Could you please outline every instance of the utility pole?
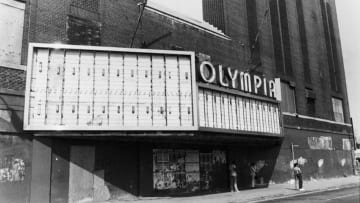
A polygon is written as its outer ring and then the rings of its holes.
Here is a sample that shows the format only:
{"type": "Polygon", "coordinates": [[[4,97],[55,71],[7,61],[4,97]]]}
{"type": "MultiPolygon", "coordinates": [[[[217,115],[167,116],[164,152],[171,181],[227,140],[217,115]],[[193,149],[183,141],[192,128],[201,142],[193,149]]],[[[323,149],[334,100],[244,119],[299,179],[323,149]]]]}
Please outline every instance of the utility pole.
{"type": "Polygon", "coordinates": [[[292,143],[291,142],[291,146],[292,158],[293,163],[294,165],[295,155],[294,148],[297,147],[299,147],[299,145],[295,145],[292,143]]]}

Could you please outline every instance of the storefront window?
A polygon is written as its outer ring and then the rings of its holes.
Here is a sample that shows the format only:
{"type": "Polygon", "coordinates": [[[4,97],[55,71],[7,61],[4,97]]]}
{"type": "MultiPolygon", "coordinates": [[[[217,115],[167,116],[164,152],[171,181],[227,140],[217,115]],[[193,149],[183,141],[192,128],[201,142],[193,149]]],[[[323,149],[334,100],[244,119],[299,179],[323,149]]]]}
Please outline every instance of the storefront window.
{"type": "Polygon", "coordinates": [[[224,184],[219,183],[217,180],[217,176],[227,177],[226,174],[226,157],[225,152],[219,151],[200,152],[199,150],[169,149],[153,149],[153,187],[155,191],[184,192],[184,193],[210,190],[220,186],[224,188],[224,184]],[[219,170],[219,165],[221,170],[219,170]]]}

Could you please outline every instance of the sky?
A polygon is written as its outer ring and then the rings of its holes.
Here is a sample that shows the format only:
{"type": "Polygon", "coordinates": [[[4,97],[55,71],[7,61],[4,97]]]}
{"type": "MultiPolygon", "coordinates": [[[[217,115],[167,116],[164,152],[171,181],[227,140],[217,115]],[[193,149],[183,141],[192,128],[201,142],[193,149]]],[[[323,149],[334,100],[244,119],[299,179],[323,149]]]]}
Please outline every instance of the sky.
{"type": "Polygon", "coordinates": [[[336,0],[337,13],[341,39],[343,56],[347,83],[347,87],[350,106],[350,113],[354,123],[355,133],[357,136],[359,143],[360,141],[360,105],[356,104],[360,101],[360,90],[358,89],[360,85],[360,23],[358,22],[360,19],[360,0],[336,0]]]}
{"type": "Polygon", "coordinates": [[[161,5],[172,10],[191,18],[202,21],[203,17],[202,10],[202,0],[148,0],[150,1],[161,5]]]}
{"type": "MultiPolygon", "coordinates": [[[[356,105],[360,100],[360,91],[357,89],[360,84],[360,24],[357,20],[360,20],[360,0],[335,0],[337,9],[338,20],[340,32],[346,78],[347,82],[347,86],[350,108],[350,113],[354,123],[355,133],[358,137],[358,141],[360,144],[360,105],[356,105]]],[[[189,17],[199,20],[202,20],[202,12],[201,1],[197,0],[149,0],[162,5],[189,17]],[[191,5],[191,9],[189,9],[189,5],[191,5]]]]}

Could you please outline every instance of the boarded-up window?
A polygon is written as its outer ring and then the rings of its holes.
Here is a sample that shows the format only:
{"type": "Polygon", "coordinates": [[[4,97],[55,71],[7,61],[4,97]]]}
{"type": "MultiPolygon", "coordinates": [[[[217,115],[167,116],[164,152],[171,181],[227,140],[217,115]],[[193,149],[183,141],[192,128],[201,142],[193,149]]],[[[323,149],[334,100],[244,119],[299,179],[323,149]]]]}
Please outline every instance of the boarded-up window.
{"type": "Polygon", "coordinates": [[[153,184],[154,190],[160,191],[163,190],[184,190],[189,189],[191,191],[196,191],[200,189],[199,159],[199,152],[196,150],[174,150],[166,149],[162,150],[158,149],[153,149],[153,184]]]}
{"type": "Polygon", "coordinates": [[[316,96],[314,92],[310,89],[305,89],[306,105],[306,112],[308,116],[315,116],[316,112],[315,104],[316,100],[316,96]]]}
{"type": "Polygon", "coordinates": [[[93,12],[98,12],[99,2],[99,0],[72,0],[71,3],[71,5],[79,8],[93,12]]]}
{"type": "Polygon", "coordinates": [[[306,101],[306,105],[307,115],[311,116],[315,116],[315,99],[313,98],[307,98],[306,101]]]}
{"type": "Polygon", "coordinates": [[[296,113],[296,109],[295,92],[295,88],[290,86],[289,83],[283,82],[281,82],[281,92],[282,96],[281,107],[282,112],[296,113]]]}
{"type": "Polygon", "coordinates": [[[322,137],[308,137],[308,144],[310,149],[325,150],[331,150],[333,149],[332,144],[332,138],[330,137],[320,136],[322,137]]]}
{"type": "Polygon", "coordinates": [[[101,29],[101,24],[97,22],[91,21],[72,16],[68,16],[67,27],[67,34],[68,42],[69,44],[82,45],[94,45],[99,46],[101,43],[100,33],[101,29]]]}
{"type": "Polygon", "coordinates": [[[24,14],[25,4],[17,1],[11,0],[3,1],[5,0],[0,0],[0,37],[1,41],[0,46],[0,65],[6,66],[9,65],[20,65],[21,56],[22,40],[23,32],[24,14]]]}
{"type": "Polygon", "coordinates": [[[350,139],[342,139],[343,146],[343,150],[352,150],[351,143],[350,139]]]}
{"type": "Polygon", "coordinates": [[[226,160],[226,155],[225,151],[215,150],[210,151],[206,150],[172,149],[153,149],[153,189],[159,192],[163,191],[176,192],[181,192],[185,193],[190,192],[213,190],[217,190],[221,191],[225,188],[227,188],[227,183],[226,178],[217,178],[222,176],[227,173],[226,160]]]}
{"type": "Polygon", "coordinates": [[[334,117],[335,121],[340,122],[344,122],[343,105],[343,103],[341,99],[333,98],[332,97],[332,102],[334,117]]]}

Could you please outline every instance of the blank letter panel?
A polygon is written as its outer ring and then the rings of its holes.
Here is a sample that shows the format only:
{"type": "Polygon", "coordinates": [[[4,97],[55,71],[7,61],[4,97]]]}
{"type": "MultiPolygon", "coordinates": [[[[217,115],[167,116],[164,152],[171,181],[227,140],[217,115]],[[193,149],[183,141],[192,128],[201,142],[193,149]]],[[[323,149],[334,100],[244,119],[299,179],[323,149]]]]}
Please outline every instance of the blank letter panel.
{"type": "Polygon", "coordinates": [[[93,125],[97,126],[101,126],[103,125],[108,126],[108,105],[109,97],[108,99],[109,81],[109,57],[108,53],[102,52],[96,52],[95,59],[95,63],[94,72],[95,76],[94,85],[94,116],[93,125]]]}
{"type": "Polygon", "coordinates": [[[79,95],[79,126],[85,127],[86,126],[91,126],[93,121],[93,100],[94,94],[93,96],[94,88],[94,53],[92,52],[81,52],[80,59],[80,71],[79,88],[80,86],[79,95]]]}
{"type": "Polygon", "coordinates": [[[212,128],[214,127],[214,123],[213,104],[213,98],[212,93],[211,91],[207,91],[203,94],[205,94],[206,108],[206,114],[205,118],[206,122],[206,127],[210,127],[212,128]]]}
{"type": "Polygon", "coordinates": [[[191,63],[190,58],[186,57],[178,57],[179,63],[179,76],[180,88],[179,92],[180,96],[180,108],[181,126],[188,127],[190,127],[194,125],[193,111],[193,107],[192,94],[193,96],[192,87],[192,80],[191,63]]]}
{"type": "Polygon", "coordinates": [[[63,90],[64,68],[64,50],[53,50],[50,52],[50,56],[48,70],[48,77],[46,109],[46,114],[45,116],[46,120],[46,124],[51,125],[60,125],[62,118],[62,98],[63,90]]]}
{"type": "Polygon", "coordinates": [[[123,114],[124,88],[123,84],[124,82],[124,72],[123,55],[121,54],[111,53],[110,56],[110,62],[109,79],[110,83],[109,90],[109,126],[116,126],[123,127],[123,114]]]}
{"type": "Polygon", "coordinates": [[[205,101],[204,96],[205,98],[204,91],[200,89],[199,90],[198,94],[199,114],[199,125],[202,127],[206,127],[205,114],[205,101]]]}
{"type": "Polygon", "coordinates": [[[34,99],[30,100],[29,113],[30,125],[45,125],[45,109],[47,85],[47,77],[49,54],[49,50],[45,49],[38,49],[33,58],[33,65],[31,82],[30,97],[34,99]]]}
{"type": "Polygon", "coordinates": [[[124,89],[127,91],[124,91],[124,125],[126,126],[133,127],[137,126],[138,122],[138,84],[137,86],[138,80],[137,57],[135,54],[125,54],[124,59],[124,89]]]}
{"type": "Polygon", "coordinates": [[[152,57],[152,82],[153,88],[152,92],[153,98],[153,126],[156,127],[165,127],[166,125],[166,114],[165,95],[165,67],[164,56],[156,55],[152,57]]]}
{"type": "Polygon", "coordinates": [[[79,85],[79,80],[80,58],[80,52],[76,51],[66,51],[65,60],[64,77],[64,81],[63,104],[63,119],[62,124],[66,126],[78,126],[78,114],[79,116],[78,107],[79,85]]]}
{"type": "Polygon", "coordinates": [[[138,78],[139,82],[138,84],[139,112],[139,124],[141,124],[141,126],[146,126],[148,127],[153,125],[152,118],[152,98],[151,69],[151,57],[147,55],[138,55],[138,78]]]}
{"type": "Polygon", "coordinates": [[[167,107],[166,111],[167,115],[167,125],[175,127],[176,126],[180,126],[180,102],[179,87],[180,89],[179,80],[179,69],[177,57],[173,56],[169,56],[165,58],[166,66],[166,95],[167,107]]]}

